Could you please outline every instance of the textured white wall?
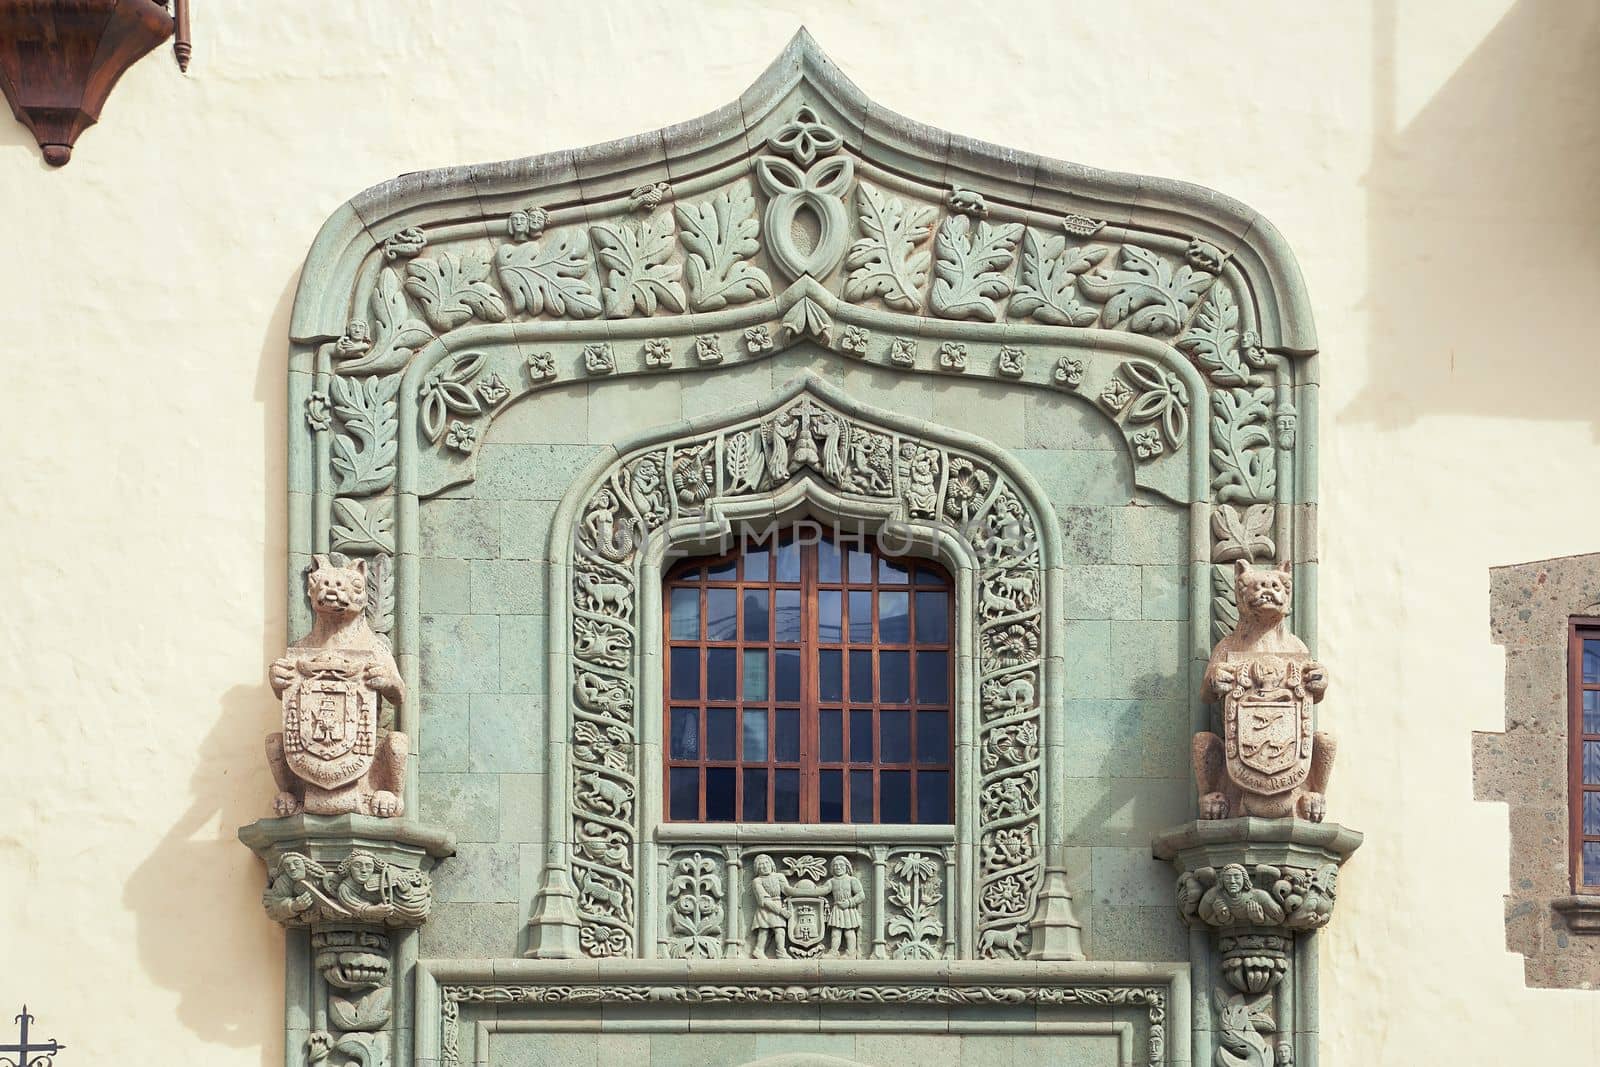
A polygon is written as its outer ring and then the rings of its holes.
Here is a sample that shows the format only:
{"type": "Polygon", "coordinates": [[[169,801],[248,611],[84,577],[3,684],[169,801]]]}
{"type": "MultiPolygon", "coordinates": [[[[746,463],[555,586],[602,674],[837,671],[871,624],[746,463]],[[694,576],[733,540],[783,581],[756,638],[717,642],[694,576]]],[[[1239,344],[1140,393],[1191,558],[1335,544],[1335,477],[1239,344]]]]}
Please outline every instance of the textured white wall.
{"type": "Polygon", "coordinates": [[[77,1063],[281,1064],[281,935],[259,913],[260,870],[232,831],[265,811],[271,788],[259,745],[274,716],[263,670],[284,640],[284,332],[299,261],[324,217],[362,187],[400,172],[578,146],[695,116],[738,95],[803,22],[869,96],[902,113],[984,139],[1100,166],[1186,178],[1230,193],[1268,214],[1299,253],[1323,337],[1323,650],[1336,674],[1328,721],[1342,735],[1332,812],[1371,835],[1343,881],[1339,921],[1323,940],[1324,1063],[1538,1064],[1600,1053],[1600,995],[1528,991],[1501,935],[1507,840],[1504,809],[1470,802],[1469,731],[1500,727],[1501,658],[1487,638],[1487,567],[1597,548],[1599,450],[1589,315],[1599,293],[1596,104],[1600,14],[1571,0],[1387,0],[1306,4],[1053,1],[1036,3],[626,2],[204,0],[196,5],[197,62],[184,80],[163,51],[130,71],[65,171],[47,171],[22,128],[0,121],[0,321],[5,322],[0,697],[6,727],[0,795],[0,1017],[27,1000],[77,1063]]]}

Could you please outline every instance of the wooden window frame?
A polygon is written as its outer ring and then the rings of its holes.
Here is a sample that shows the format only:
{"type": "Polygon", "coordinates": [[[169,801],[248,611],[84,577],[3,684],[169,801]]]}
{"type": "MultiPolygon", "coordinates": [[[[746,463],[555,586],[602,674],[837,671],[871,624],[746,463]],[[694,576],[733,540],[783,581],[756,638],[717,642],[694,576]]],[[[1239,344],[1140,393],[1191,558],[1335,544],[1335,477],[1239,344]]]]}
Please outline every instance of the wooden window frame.
{"type": "Polygon", "coordinates": [[[662,577],[662,816],[664,824],[800,826],[905,825],[950,826],[956,823],[956,614],[957,584],[950,570],[936,560],[883,553],[872,535],[853,531],[837,538],[823,528],[819,537],[795,537],[803,522],[761,537],[742,535],[737,549],[715,556],[698,556],[675,563],[662,577]],[[841,710],[842,757],[850,757],[851,719],[862,712],[872,716],[873,760],[822,759],[820,729],[822,712],[835,709],[841,710]],[[707,820],[707,768],[733,768],[735,776],[734,820],[707,820]],[[918,703],[917,652],[944,652],[946,697],[942,704],[918,703]],[[736,613],[732,640],[708,640],[705,631],[709,589],[735,590],[736,613]],[[885,762],[879,753],[880,713],[906,711],[910,750],[906,761],[885,762]],[[673,637],[671,610],[674,588],[698,588],[701,632],[693,641],[673,637]],[[881,701],[880,652],[886,650],[907,653],[908,690],[906,703],[881,701]],[[734,700],[709,699],[705,649],[734,650],[734,700]],[[918,592],[942,592],[945,596],[945,637],[942,643],[919,640],[917,629],[918,592]],[[672,698],[673,649],[699,648],[699,698],[692,700],[672,698]],[[907,773],[909,823],[882,823],[881,772],[907,773]],[[882,591],[907,594],[907,636],[904,642],[885,641],[880,634],[878,604],[882,591]],[[710,759],[707,749],[709,709],[734,707],[734,759],[710,759]],[[672,818],[672,772],[674,768],[698,768],[698,818],[672,818]],[[698,755],[694,760],[672,758],[673,708],[697,707],[698,755]],[[946,775],[945,821],[919,822],[919,776],[925,772],[946,775]],[[766,761],[746,760],[743,753],[745,703],[764,709],[768,717],[766,761]],[[941,763],[922,760],[917,714],[924,711],[944,714],[946,746],[941,763]],[[800,698],[795,701],[778,700],[775,649],[800,651],[800,698]],[[763,701],[745,701],[745,649],[768,649],[768,693],[763,701]],[[777,591],[800,590],[800,642],[777,640],[777,591]],[[745,640],[745,590],[767,590],[768,629],[765,641],[745,640]],[[799,773],[799,819],[791,821],[776,818],[777,772],[789,768],[799,773]],[[799,710],[799,761],[777,759],[777,713],[790,708],[799,710]],[[850,684],[849,652],[873,650],[873,693],[870,701],[856,700],[850,684]],[[820,652],[838,651],[844,680],[841,699],[824,701],[820,697],[820,652]],[[873,606],[872,637],[868,643],[851,640],[850,593],[868,592],[873,606]],[[745,819],[745,770],[766,769],[765,820],[745,819]],[[823,589],[839,592],[840,639],[821,639],[817,596],[823,589]],[[830,771],[841,774],[841,819],[825,822],[821,817],[821,775],[830,771]],[[868,819],[853,810],[850,772],[871,772],[873,811],[868,819]],[[791,539],[801,545],[800,580],[778,579],[778,547],[791,539]],[[837,545],[840,571],[838,581],[823,581],[819,569],[818,539],[837,545]],[[766,580],[747,578],[743,560],[748,550],[766,548],[769,560],[766,580]],[[848,549],[866,550],[872,562],[866,582],[850,579],[848,549]],[[882,582],[884,559],[908,568],[905,583],[882,582]],[[735,569],[732,579],[711,579],[710,571],[733,562],[735,569]],[[705,577],[686,578],[687,573],[704,571],[705,577]]]}
{"type": "Polygon", "coordinates": [[[1583,820],[1584,795],[1588,793],[1600,794],[1600,784],[1584,784],[1583,753],[1585,741],[1600,742],[1600,733],[1585,735],[1583,717],[1583,694],[1587,691],[1600,692],[1600,683],[1583,682],[1582,661],[1584,640],[1600,640],[1600,617],[1574,616],[1568,620],[1568,663],[1569,745],[1568,762],[1569,860],[1572,889],[1575,894],[1600,894],[1600,883],[1586,884],[1584,880],[1583,847],[1586,842],[1600,843],[1600,834],[1585,835],[1583,820]]]}

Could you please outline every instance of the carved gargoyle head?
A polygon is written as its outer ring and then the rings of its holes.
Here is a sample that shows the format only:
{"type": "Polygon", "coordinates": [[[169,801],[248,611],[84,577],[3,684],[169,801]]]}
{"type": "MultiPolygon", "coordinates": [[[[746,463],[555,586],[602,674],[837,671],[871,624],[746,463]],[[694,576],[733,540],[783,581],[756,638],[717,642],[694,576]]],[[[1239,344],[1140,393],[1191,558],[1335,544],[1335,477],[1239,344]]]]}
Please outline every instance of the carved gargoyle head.
{"type": "Polygon", "coordinates": [[[314,945],[316,949],[315,964],[329,984],[342,989],[359,989],[383,985],[388,981],[390,969],[389,944],[386,936],[374,932],[350,930],[328,930],[319,932],[314,945]]]}
{"type": "Polygon", "coordinates": [[[1292,566],[1288,560],[1280,561],[1275,568],[1253,569],[1244,560],[1235,562],[1235,586],[1237,605],[1241,620],[1250,620],[1271,624],[1286,618],[1290,612],[1292,592],[1292,566]]]}
{"type": "Polygon", "coordinates": [[[307,590],[313,609],[317,614],[348,618],[358,615],[365,609],[367,592],[366,587],[367,569],[365,559],[358,559],[343,566],[332,563],[326,555],[313,556],[314,566],[307,576],[307,590]]]}

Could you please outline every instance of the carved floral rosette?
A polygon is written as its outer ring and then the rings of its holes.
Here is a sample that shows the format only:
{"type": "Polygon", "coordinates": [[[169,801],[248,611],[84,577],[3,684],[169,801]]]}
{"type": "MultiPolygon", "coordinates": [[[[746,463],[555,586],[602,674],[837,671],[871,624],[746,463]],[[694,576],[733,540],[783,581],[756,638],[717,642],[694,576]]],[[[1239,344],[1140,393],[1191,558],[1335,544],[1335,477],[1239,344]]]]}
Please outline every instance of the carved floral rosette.
{"type": "Polygon", "coordinates": [[[997,939],[983,935],[1029,923],[1043,872],[1041,673],[1046,657],[1043,568],[1037,507],[1001,468],[983,456],[844,411],[812,380],[768,414],[623,455],[595,482],[577,511],[570,564],[572,881],[577,886],[581,950],[592,956],[634,955],[639,776],[636,684],[641,672],[636,600],[647,542],[671,529],[716,529],[721,510],[740,499],[772,493],[803,477],[840,498],[888,504],[887,515],[926,541],[937,531],[962,543],[976,564],[975,686],[979,697],[976,782],[980,868],[977,873],[978,937],[989,953],[1026,954],[1028,933],[997,939]]]}

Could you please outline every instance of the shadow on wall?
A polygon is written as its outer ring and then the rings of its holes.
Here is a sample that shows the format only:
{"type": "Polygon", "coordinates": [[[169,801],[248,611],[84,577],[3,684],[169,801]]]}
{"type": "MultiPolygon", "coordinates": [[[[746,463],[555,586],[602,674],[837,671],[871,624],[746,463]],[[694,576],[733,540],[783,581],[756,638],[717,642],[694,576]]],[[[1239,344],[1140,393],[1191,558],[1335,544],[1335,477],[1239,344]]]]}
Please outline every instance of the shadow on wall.
{"type": "Polygon", "coordinates": [[[1396,117],[1398,0],[1378,0],[1374,8],[1374,159],[1368,179],[1371,330],[1367,382],[1343,416],[1389,428],[1409,426],[1424,412],[1593,422],[1600,435],[1591,376],[1591,310],[1600,295],[1600,114],[1593,103],[1600,92],[1600,5],[1559,0],[1520,0],[1402,129],[1396,117]]]}
{"type": "Polygon", "coordinates": [[[275,703],[265,678],[268,664],[280,654],[285,643],[284,562],[287,558],[286,393],[286,337],[297,278],[290,279],[267,324],[254,395],[262,416],[264,521],[261,584],[265,599],[262,656],[257,678],[228,690],[220,699],[220,712],[194,754],[190,807],[129,879],[122,900],[136,921],[140,963],[149,981],[179,994],[176,1018],[202,1041],[238,1048],[260,1048],[262,1067],[281,1063],[283,934],[261,911],[260,894],[266,877],[258,861],[235,837],[235,828],[268,814],[274,790],[262,745],[274,719],[275,703]],[[263,981],[269,987],[258,999],[243,993],[263,981]]]}

